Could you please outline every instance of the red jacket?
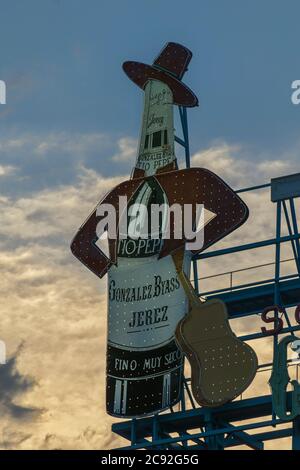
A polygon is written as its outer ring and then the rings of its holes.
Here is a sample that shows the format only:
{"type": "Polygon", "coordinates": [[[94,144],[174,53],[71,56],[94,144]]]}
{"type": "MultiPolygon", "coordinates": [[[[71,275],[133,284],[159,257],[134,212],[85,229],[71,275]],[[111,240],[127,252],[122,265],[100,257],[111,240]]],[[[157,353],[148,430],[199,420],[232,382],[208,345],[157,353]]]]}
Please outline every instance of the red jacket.
{"type": "MultiPolygon", "coordinates": [[[[203,204],[206,209],[216,214],[215,218],[210,221],[204,228],[204,244],[201,249],[192,251],[193,254],[201,252],[233,231],[246,221],[249,213],[246,205],[232,189],[221,179],[209,170],[201,168],[189,168],[191,169],[176,170],[147,177],[135,177],[144,173],[140,170],[135,171],[133,179],[121,183],[108,193],[99,204],[111,204],[115,207],[118,218],[118,196],[127,196],[128,203],[142,184],[150,178],[155,178],[165,193],[170,206],[175,203],[180,204],[193,204],[194,218],[196,214],[196,204],[203,204]]],[[[74,255],[89,269],[100,278],[104,276],[112,264],[117,264],[117,255],[118,239],[109,239],[109,259],[95,244],[98,238],[96,228],[101,218],[96,215],[97,207],[80,228],[71,243],[71,249],[74,255]]],[[[170,231],[171,237],[163,242],[159,258],[169,255],[185,245],[188,240],[184,238],[179,240],[172,237],[172,225],[170,231]]]]}

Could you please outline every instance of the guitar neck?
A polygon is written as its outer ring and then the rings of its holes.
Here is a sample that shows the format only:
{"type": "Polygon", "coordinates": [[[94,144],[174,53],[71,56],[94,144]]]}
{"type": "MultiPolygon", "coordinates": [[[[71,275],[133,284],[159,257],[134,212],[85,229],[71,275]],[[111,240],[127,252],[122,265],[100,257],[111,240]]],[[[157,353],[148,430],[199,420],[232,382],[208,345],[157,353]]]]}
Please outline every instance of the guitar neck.
{"type": "Polygon", "coordinates": [[[184,257],[184,250],[179,250],[172,255],[176,270],[178,276],[182,286],[192,306],[198,306],[202,303],[196,293],[195,289],[194,289],[190,280],[184,271],[183,267],[184,257]]]}

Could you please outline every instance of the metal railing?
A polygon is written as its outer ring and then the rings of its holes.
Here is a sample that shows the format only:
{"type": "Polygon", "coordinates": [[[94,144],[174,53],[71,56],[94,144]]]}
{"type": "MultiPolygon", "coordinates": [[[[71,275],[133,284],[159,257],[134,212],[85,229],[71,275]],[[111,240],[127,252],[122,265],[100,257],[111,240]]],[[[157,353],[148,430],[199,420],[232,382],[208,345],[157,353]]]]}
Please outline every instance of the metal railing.
{"type": "MultiPolygon", "coordinates": [[[[235,274],[261,268],[264,267],[275,266],[275,262],[271,262],[239,269],[220,273],[208,276],[198,278],[198,281],[202,281],[210,279],[215,279],[224,276],[229,276],[229,286],[226,288],[218,289],[210,291],[201,292],[201,296],[211,295],[217,293],[231,292],[237,290],[245,288],[249,288],[255,286],[273,283],[275,282],[275,278],[263,279],[265,280],[250,283],[240,284],[236,286],[233,285],[233,278],[234,274],[235,274]]],[[[295,273],[280,277],[280,281],[287,280],[300,277],[298,273],[295,273]]],[[[295,261],[293,257],[282,261],[281,260],[281,264],[295,261]]]]}

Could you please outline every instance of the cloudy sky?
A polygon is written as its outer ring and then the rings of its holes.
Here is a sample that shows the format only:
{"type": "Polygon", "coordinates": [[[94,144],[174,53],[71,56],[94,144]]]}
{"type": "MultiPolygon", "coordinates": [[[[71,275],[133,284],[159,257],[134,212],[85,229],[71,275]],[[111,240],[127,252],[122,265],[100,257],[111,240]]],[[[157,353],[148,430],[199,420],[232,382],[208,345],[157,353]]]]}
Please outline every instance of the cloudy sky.
{"type": "MultiPolygon", "coordinates": [[[[8,359],[7,366],[0,366],[0,448],[110,448],[122,443],[109,432],[113,420],[104,414],[104,382],[106,327],[106,280],[100,282],[71,256],[69,245],[73,235],[103,194],[128,176],[135,160],[142,105],[142,92],[129,81],[120,67],[124,60],[139,60],[151,63],[166,41],[181,42],[195,53],[184,81],[199,95],[200,107],[189,111],[192,165],[204,166],[214,171],[235,188],[268,182],[271,177],[300,171],[300,107],[291,104],[291,82],[300,78],[298,51],[300,3],[296,0],[279,1],[201,0],[150,0],[0,0],[1,23],[0,36],[0,78],[7,84],[7,105],[0,105],[0,201],[1,209],[0,244],[1,296],[0,338],[6,342],[8,359]]],[[[251,214],[248,224],[221,245],[274,237],[274,209],[269,201],[268,190],[247,196],[251,214]]],[[[222,268],[214,263],[199,264],[200,276],[273,260],[273,251],[264,251],[222,261],[222,268]]],[[[252,392],[268,393],[267,376],[258,378],[252,392]]],[[[263,360],[267,358],[268,346],[256,346],[263,360]]],[[[235,326],[242,332],[250,331],[246,322],[235,326]]],[[[251,331],[257,331],[261,323],[251,322],[251,331]]]]}

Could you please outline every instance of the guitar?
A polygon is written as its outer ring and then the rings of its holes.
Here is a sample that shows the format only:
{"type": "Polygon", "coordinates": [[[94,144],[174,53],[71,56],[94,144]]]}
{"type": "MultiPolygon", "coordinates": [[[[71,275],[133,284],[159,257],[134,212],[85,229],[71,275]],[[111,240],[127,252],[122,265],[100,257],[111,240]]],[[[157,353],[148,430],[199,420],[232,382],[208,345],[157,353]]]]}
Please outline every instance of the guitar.
{"type": "Polygon", "coordinates": [[[178,346],[186,356],[191,366],[191,384],[193,396],[199,405],[209,407],[215,407],[220,406],[234,399],[247,389],[255,377],[258,366],[257,356],[253,349],[238,338],[231,329],[228,319],[226,304],[219,299],[213,299],[202,302],[198,297],[189,279],[183,270],[183,250],[179,250],[173,255],[173,259],[179,279],[185,291],[190,303],[190,310],[186,316],[178,322],[175,335],[178,346]]]}

